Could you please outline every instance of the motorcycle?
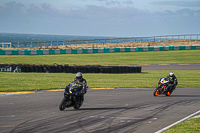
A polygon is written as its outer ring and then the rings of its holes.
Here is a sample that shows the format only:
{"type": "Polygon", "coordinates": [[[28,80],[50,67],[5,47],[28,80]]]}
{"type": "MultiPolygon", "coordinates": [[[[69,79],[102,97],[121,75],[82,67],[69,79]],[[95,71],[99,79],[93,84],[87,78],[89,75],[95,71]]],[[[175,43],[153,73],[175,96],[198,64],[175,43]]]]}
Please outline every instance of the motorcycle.
{"type": "Polygon", "coordinates": [[[161,94],[165,94],[166,96],[170,96],[172,93],[174,89],[172,87],[167,90],[168,89],[166,89],[169,84],[170,81],[166,78],[160,78],[158,84],[158,86],[155,90],[153,94],[155,96],[157,96],[161,94]]]}
{"type": "MultiPolygon", "coordinates": [[[[60,111],[62,111],[66,108],[72,107],[77,110],[80,108],[83,103],[83,101],[81,101],[81,97],[79,93],[79,88],[76,83],[70,83],[69,87],[70,88],[66,89],[65,88],[64,97],[61,102],[59,106],[60,111]]],[[[86,88],[86,93],[88,89],[88,85],[86,88]]]]}

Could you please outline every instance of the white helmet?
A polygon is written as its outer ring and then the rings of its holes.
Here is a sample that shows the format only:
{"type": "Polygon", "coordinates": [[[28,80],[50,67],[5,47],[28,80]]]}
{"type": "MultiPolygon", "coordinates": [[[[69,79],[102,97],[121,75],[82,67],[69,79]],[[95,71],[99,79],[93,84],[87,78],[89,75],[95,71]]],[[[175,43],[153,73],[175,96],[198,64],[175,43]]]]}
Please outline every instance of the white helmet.
{"type": "Polygon", "coordinates": [[[80,80],[80,78],[81,80],[83,76],[81,72],[79,72],[76,74],[76,78],[80,80]]]}
{"type": "Polygon", "coordinates": [[[169,73],[169,78],[172,79],[174,78],[174,73],[172,72],[169,73]]]}

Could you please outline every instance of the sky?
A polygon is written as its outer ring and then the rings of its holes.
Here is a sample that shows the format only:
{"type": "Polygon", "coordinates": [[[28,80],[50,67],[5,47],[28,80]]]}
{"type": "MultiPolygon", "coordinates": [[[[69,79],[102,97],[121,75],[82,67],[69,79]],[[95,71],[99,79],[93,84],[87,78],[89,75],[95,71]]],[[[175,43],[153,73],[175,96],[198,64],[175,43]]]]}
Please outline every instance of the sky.
{"type": "Polygon", "coordinates": [[[67,35],[96,36],[126,37],[136,37],[140,36],[144,37],[148,36],[171,35],[196,34],[200,34],[200,0],[75,0],[6,0],[0,0],[0,33],[17,33],[40,34],[67,35]]]}

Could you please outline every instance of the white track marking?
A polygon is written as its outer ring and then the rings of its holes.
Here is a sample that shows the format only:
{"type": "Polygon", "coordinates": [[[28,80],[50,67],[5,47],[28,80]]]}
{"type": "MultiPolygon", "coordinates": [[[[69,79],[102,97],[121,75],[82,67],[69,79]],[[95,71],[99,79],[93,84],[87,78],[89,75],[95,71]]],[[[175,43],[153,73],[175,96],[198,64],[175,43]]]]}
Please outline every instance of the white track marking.
{"type": "Polygon", "coordinates": [[[177,124],[182,122],[194,116],[199,113],[200,113],[200,110],[196,112],[178,121],[160,130],[154,133],[161,133],[166,130],[176,125],[177,124]]]}
{"type": "Polygon", "coordinates": [[[9,118],[15,117],[15,115],[10,115],[12,116],[0,116],[0,117],[9,118]]]}

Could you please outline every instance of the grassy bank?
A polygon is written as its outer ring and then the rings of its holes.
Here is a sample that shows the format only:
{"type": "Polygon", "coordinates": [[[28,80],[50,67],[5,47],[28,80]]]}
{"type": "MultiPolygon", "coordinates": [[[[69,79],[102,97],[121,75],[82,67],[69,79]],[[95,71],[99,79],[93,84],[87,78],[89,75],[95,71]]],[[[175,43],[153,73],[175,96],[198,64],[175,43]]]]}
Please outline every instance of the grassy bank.
{"type": "Polygon", "coordinates": [[[0,55],[0,63],[17,64],[47,64],[51,65],[55,63],[59,64],[80,65],[120,65],[141,64],[200,64],[200,50],[183,50],[181,51],[163,51],[141,52],[135,52],[113,53],[109,53],[87,54],[79,54],[49,55],[0,55]]]}
{"type": "Polygon", "coordinates": [[[199,133],[200,131],[200,123],[199,125],[200,121],[200,118],[192,118],[194,119],[190,119],[179,124],[178,124],[175,126],[171,128],[165,132],[163,133],[199,133]]]}
{"type": "MultiPolygon", "coordinates": [[[[58,89],[64,88],[67,85],[75,78],[75,74],[67,73],[6,73],[0,72],[0,80],[1,78],[0,90],[1,92],[8,91],[16,91],[35,90],[58,89]]],[[[167,76],[170,71],[168,70],[162,70],[158,71],[143,71],[142,73],[122,74],[104,74],[100,73],[96,74],[89,74],[91,73],[84,74],[84,77],[87,81],[90,88],[94,88],[98,87],[102,88],[106,87],[110,88],[121,87],[129,88],[127,87],[142,88],[154,88],[158,85],[157,84],[159,78],[167,76]]],[[[182,88],[198,88],[200,85],[200,70],[174,70],[176,71],[172,71],[176,74],[179,83],[177,87],[182,88]]]]}
{"type": "MultiPolygon", "coordinates": [[[[82,49],[91,48],[104,48],[121,47],[136,47],[153,46],[167,46],[174,45],[172,46],[179,45],[193,45],[200,44],[200,39],[182,40],[176,40],[158,41],[153,41],[143,42],[138,40],[138,39],[142,39],[137,37],[137,42],[133,42],[115,43],[107,43],[109,42],[103,43],[91,43],[91,41],[90,40],[90,44],[77,44],[66,45],[52,46],[44,46],[44,42],[42,42],[43,46],[42,47],[22,48],[13,48],[15,47],[9,48],[0,48],[0,49],[5,50],[30,50],[47,49],[73,49],[84,48],[82,49]]],[[[80,43],[80,39],[78,42],[80,43]]],[[[23,45],[25,44],[21,44],[21,46],[23,45]]],[[[152,37],[151,39],[153,39],[152,37]]]]}
{"type": "MultiPolygon", "coordinates": [[[[80,65],[118,65],[141,64],[200,64],[200,50],[185,50],[181,51],[163,51],[141,52],[114,53],[92,54],[80,54],[74,55],[70,54],[60,55],[29,55],[31,56],[23,55],[0,55],[0,63],[17,64],[47,64],[51,65],[55,63],[59,64],[80,65]]],[[[4,73],[0,72],[0,78],[1,82],[0,87],[0,92],[13,91],[23,91],[38,90],[55,89],[59,89],[63,88],[71,82],[74,78],[76,74],[66,73],[4,73]]],[[[143,71],[142,73],[124,74],[104,74],[100,73],[96,74],[89,74],[91,73],[84,74],[84,77],[87,81],[90,88],[94,88],[98,87],[102,88],[106,87],[110,88],[117,87],[152,88],[157,87],[157,83],[159,78],[167,76],[171,70],[161,70],[159,71],[143,71]]],[[[200,84],[200,70],[177,70],[173,71],[176,75],[179,83],[177,87],[180,88],[199,88],[200,84]]],[[[171,133],[181,132],[200,132],[199,122],[200,124],[200,118],[196,119],[192,119],[184,122],[166,131],[171,133]]]]}

